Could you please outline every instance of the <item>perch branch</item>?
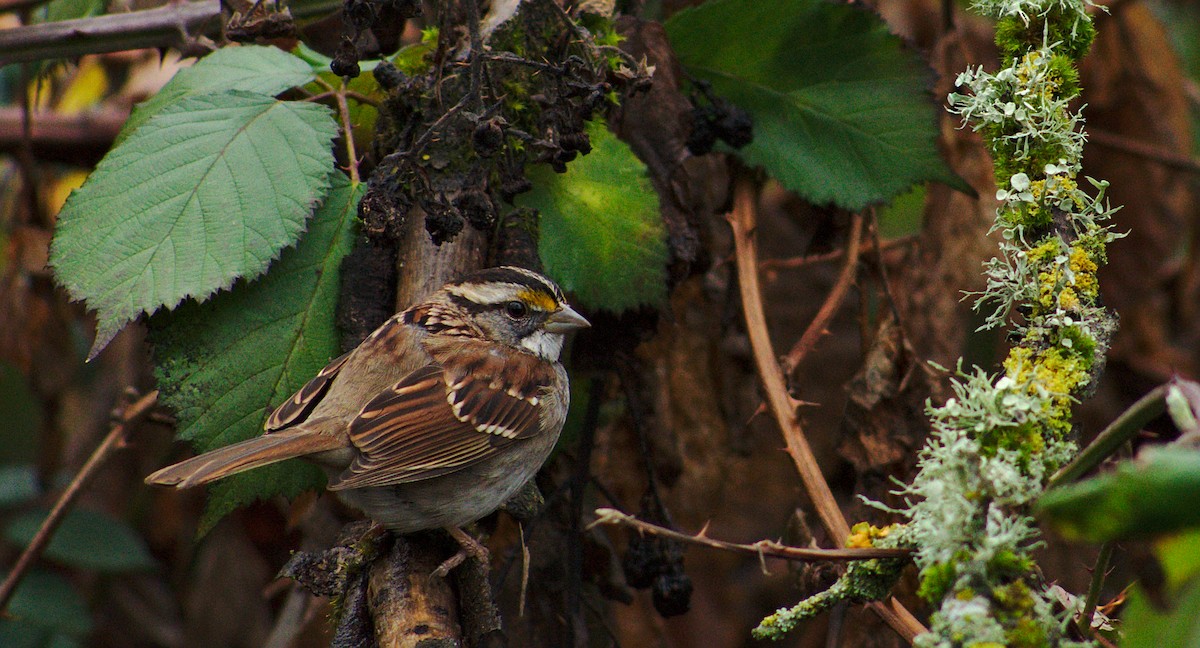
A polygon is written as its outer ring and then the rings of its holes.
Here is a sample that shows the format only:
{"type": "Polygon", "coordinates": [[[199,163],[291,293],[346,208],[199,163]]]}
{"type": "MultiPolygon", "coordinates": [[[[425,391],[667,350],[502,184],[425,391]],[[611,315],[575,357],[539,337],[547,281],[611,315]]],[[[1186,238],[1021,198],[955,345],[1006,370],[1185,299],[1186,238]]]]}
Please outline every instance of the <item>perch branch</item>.
{"type": "Polygon", "coordinates": [[[715,539],[706,535],[707,527],[693,536],[644,521],[613,508],[601,508],[594,511],[598,518],[589,525],[589,529],[597,525],[613,525],[630,527],[640,532],[675,540],[680,542],[733,552],[756,555],[760,557],[769,556],[794,561],[812,562],[821,561],[848,561],[881,558],[904,558],[912,553],[907,549],[863,548],[829,549],[807,548],[788,546],[772,540],[761,540],[748,545],[715,539]]]}
{"type": "Polygon", "coordinates": [[[148,414],[157,403],[158,391],[152,391],[124,408],[110,432],[91,455],[60,497],[0,587],[0,614],[4,614],[14,594],[24,575],[45,549],[57,528],[86,484],[116,449],[123,446],[128,432],[134,424],[148,414]]]}
{"type": "MultiPolygon", "coordinates": [[[[728,218],[734,237],[739,287],[756,365],[768,397],[768,404],[781,429],[788,451],[799,472],[807,493],[812,500],[823,525],[836,544],[843,546],[849,535],[849,527],[816,461],[795,413],[795,403],[786,390],[784,375],[778,363],[768,335],[759,285],[757,253],[753,236],[756,225],[756,211],[754,191],[749,179],[740,180],[735,191],[733,211],[728,218]]],[[[867,606],[910,643],[914,637],[927,631],[921,623],[894,598],[886,602],[872,602],[867,606]]]]}
{"type": "Polygon", "coordinates": [[[782,360],[782,369],[785,377],[789,377],[804,358],[812,351],[820,337],[826,334],[828,325],[840,307],[855,280],[862,238],[864,217],[860,212],[852,215],[851,231],[847,242],[845,262],[835,284],[813,320],[799,340],[782,360]]]}

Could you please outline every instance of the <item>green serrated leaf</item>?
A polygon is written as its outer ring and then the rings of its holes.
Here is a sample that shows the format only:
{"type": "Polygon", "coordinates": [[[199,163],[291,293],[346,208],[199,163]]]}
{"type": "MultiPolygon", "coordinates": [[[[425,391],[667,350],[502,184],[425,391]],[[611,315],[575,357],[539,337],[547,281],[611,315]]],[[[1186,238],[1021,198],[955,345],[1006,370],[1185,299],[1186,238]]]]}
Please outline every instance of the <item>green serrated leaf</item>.
{"type": "MultiPolygon", "coordinates": [[[[8,609],[11,620],[19,624],[18,628],[4,630],[25,634],[19,626],[29,625],[77,637],[85,635],[92,630],[92,620],[84,600],[72,585],[64,578],[55,573],[34,569],[26,574],[17,589],[8,609]]],[[[0,577],[7,576],[6,571],[0,577]]]]}
{"type": "Polygon", "coordinates": [[[665,278],[666,244],[657,195],[650,183],[645,167],[626,145],[609,132],[602,122],[593,122],[587,127],[593,151],[568,165],[567,173],[557,174],[543,166],[531,170],[528,175],[535,187],[532,191],[519,197],[517,203],[540,211],[539,252],[548,274],[587,307],[618,312],[644,304],[658,305],[666,295],[665,278]]]}
{"type": "MultiPolygon", "coordinates": [[[[190,441],[197,451],[203,452],[261,434],[263,423],[271,411],[341,352],[333,318],[339,287],[339,263],[351,247],[357,204],[363,192],[362,185],[352,187],[342,174],[336,174],[335,186],[313,218],[308,232],[294,249],[287,250],[266,275],[253,283],[240,282],[234,289],[200,305],[191,301],[173,312],[156,315],[149,320],[156,375],[164,403],[177,413],[180,437],[190,441]]],[[[312,464],[291,461],[240,474],[218,482],[213,488],[202,524],[202,533],[228,512],[249,502],[277,494],[291,495],[323,485],[323,476],[312,464]]]]}
{"type": "Polygon", "coordinates": [[[1137,538],[1150,538],[1200,526],[1200,451],[1178,447],[1164,447],[1145,450],[1136,460],[1122,463],[1115,471],[1048,491],[1038,500],[1036,513],[1066,538],[1096,542],[1137,538]]]}
{"type": "Polygon", "coordinates": [[[227,91],[242,91],[274,96],[290,88],[302,86],[315,78],[316,74],[305,60],[274,47],[245,45],[236,47],[223,47],[196,62],[193,66],[181,70],[153,96],[135,107],[116,139],[116,144],[120,144],[141,125],[168,106],[190,96],[227,91]]]}
{"type": "Polygon", "coordinates": [[[945,165],[935,147],[938,106],[929,93],[932,74],[915,54],[905,50],[877,16],[852,4],[815,0],[714,0],[677,13],[664,25],[673,47],[688,73],[711,83],[715,92],[751,114],[754,126],[754,142],[736,152],[750,164],[760,166],[789,189],[817,204],[832,203],[853,211],[887,200],[923,180],[937,180],[958,186],[963,184],[945,165]]]}
{"type": "MultiPolygon", "coordinates": [[[[123,521],[99,512],[88,510],[73,510],[65,516],[45,551],[46,557],[66,565],[102,572],[120,572],[150,569],[156,564],[139,534],[123,521]]],[[[29,512],[14,519],[5,529],[3,535],[6,540],[22,547],[27,546],[47,516],[47,510],[29,512]]]]}
{"type": "Polygon", "coordinates": [[[330,143],[338,131],[328,108],[312,103],[278,101],[265,95],[237,91],[187,97],[167,107],[107,154],[82,187],[71,194],[61,212],[51,248],[50,263],[68,293],[98,312],[97,336],[90,356],[94,356],[127,322],[141,314],[176,305],[185,298],[205,299],[240,278],[256,277],[302,232],[313,205],[326,193],[333,162],[330,143]]]}

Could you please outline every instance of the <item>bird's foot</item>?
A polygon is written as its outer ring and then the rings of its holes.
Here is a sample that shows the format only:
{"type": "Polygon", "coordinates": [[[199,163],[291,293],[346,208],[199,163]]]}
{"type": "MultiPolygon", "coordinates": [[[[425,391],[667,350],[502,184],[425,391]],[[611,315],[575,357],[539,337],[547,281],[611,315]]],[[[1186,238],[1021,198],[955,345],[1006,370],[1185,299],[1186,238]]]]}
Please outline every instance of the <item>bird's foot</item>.
{"type": "Polygon", "coordinates": [[[444,578],[449,572],[463,563],[468,556],[473,558],[486,567],[490,560],[490,552],[474,538],[458,527],[449,527],[445,530],[459,543],[460,549],[431,573],[432,576],[444,578]]]}

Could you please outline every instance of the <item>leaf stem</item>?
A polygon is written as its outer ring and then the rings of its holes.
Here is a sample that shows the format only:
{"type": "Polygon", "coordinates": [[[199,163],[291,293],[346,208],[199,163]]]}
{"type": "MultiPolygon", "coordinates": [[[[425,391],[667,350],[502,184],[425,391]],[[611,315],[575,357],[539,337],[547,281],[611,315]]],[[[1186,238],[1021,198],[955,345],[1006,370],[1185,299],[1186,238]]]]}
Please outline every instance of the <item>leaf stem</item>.
{"type": "Polygon", "coordinates": [[[348,158],[348,171],[352,185],[356,186],[361,183],[358,166],[358,159],[355,145],[354,136],[347,99],[347,88],[344,78],[340,87],[335,94],[337,102],[341,125],[348,158]]]}
{"type": "Polygon", "coordinates": [[[0,586],[0,615],[4,614],[17,588],[27,571],[43,552],[60,524],[85,485],[115,450],[123,446],[130,428],[150,412],[157,403],[158,391],[152,391],[126,407],[122,411],[119,420],[72,480],[17,561],[11,571],[0,586]]]}

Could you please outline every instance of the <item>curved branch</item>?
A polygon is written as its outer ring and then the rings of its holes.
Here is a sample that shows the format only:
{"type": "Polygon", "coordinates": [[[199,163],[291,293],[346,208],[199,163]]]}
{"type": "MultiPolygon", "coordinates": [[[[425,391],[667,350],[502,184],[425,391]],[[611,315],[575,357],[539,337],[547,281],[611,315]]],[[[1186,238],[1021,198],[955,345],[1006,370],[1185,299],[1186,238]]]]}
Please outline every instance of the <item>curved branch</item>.
{"type": "MultiPolygon", "coordinates": [[[[824,527],[837,545],[843,545],[849,534],[849,527],[819,467],[795,414],[795,402],[787,393],[784,375],[778,363],[768,335],[759,285],[757,253],[754,238],[757,212],[753,187],[749,180],[741,179],[735,189],[734,208],[728,218],[734,237],[739,287],[756,365],[767,395],[768,404],[784,436],[788,452],[796,466],[806,490],[812,500],[824,527]]],[[[893,598],[885,602],[873,602],[867,606],[908,642],[928,631],[905,607],[893,598]]]]}

